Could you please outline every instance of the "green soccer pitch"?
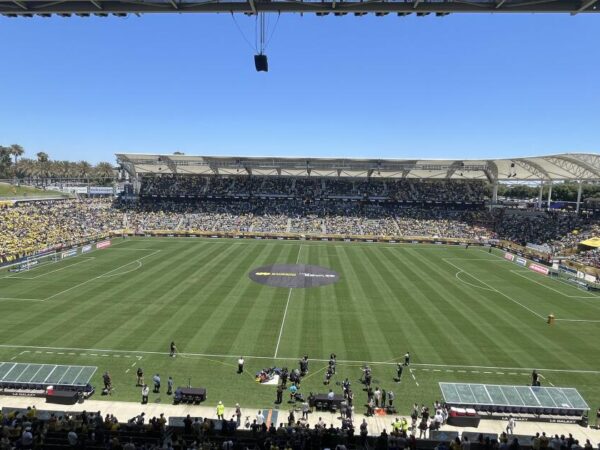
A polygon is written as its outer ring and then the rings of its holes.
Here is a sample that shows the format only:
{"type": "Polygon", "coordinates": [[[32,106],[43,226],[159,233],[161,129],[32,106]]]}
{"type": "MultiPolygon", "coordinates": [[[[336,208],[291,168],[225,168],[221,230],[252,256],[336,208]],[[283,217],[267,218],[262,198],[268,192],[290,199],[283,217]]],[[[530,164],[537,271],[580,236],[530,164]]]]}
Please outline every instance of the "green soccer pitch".
{"type": "MultiPolygon", "coordinates": [[[[366,395],[358,381],[363,363],[372,365],[374,385],[395,392],[400,412],[408,413],[411,403],[430,403],[441,397],[438,381],[452,382],[527,385],[533,368],[541,373],[543,386],[576,387],[594,410],[600,403],[600,296],[543,276],[503,259],[502,253],[478,247],[330,242],[203,239],[199,238],[138,238],[113,240],[113,246],[17,273],[0,272],[0,361],[98,366],[92,382],[100,393],[103,371],[110,370],[115,390],[110,400],[140,401],[140,389],[134,385],[136,368],[142,366],[148,385],[153,374],[160,373],[165,388],[167,376],[173,376],[175,384],[207,387],[209,406],[221,400],[229,407],[238,401],[243,407],[272,408],[276,387],[256,384],[253,373],[268,366],[296,368],[300,355],[309,355],[310,371],[301,384],[301,392],[328,392],[323,380],[330,352],[337,353],[338,370],[329,387],[341,393],[338,383],[348,376],[355,394],[356,411],[362,413],[366,395]],[[248,277],[249,272],[266,264],[313,264],[338,272],[339,282],[321,287],[289,289],[258,284],[248,277]],[[394,381],[396,364],[408,350],[412,359],[399,384],[394,381]],[[237,376],[237,357],[246,357],[246,373],[237,376]],[[175,359],[168,356],[170,342],[174,340],[180,353],[175,359]],[[551,312],[557,317],[556,325],[547,325],[546,318],[551,312]]],[[[171,403],[163,388],[161,394],[151,394],[150,402],[171,403]]]]}

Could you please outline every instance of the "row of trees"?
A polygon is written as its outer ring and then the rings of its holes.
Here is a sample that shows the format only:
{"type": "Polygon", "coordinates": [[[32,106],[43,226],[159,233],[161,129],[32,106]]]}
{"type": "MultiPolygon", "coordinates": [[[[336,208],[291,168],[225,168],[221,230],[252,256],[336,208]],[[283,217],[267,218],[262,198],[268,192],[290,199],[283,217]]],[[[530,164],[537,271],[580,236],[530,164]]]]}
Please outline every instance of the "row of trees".
{"type": "Polygon", "coordinates": [[[63,160],[51,160],[46,152],[38,152],[35,159],[29,158],[21,158],[26,153],[22,146],[15,144],[10,146],[0,146],[0,178],[38,179],[38,180],[75,178],[86,179],[111,179],[115,178],[115,174],[113,166],[107,162],[103,162],[93,165],[85,161],[74,162],[63,160]]]}

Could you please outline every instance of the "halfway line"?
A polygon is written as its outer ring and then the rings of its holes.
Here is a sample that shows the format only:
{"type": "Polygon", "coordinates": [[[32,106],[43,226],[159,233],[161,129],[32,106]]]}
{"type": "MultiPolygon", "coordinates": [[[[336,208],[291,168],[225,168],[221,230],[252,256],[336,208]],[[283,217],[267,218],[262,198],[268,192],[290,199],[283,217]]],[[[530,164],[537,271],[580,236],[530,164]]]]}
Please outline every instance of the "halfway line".
{"type": "MultiPolygon", "coordinates": [[[[273,358],[277,357],[278,350],[283,331],[284,326],[288,308],[292,293],[292,288],[290,288],[289,291],[283,317],[277,342],[275,352],[273,358]]],[[[296,262],[297,265],[299,261],[302,248],[302,244],[300,244],[296,262]]]]}

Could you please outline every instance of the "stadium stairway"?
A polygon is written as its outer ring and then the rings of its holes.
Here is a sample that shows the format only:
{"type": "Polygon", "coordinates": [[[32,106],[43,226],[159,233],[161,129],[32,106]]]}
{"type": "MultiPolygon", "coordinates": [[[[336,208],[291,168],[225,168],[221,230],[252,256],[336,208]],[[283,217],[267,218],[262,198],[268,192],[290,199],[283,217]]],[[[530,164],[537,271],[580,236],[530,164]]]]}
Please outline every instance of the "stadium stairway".
{"type": "MultiPolygon", "coordinates": [[[[92,412],[100,411],[105,414],[110,413],[114,415],[122,422],[145,412],[147,418],[157,417],[163,412],[166,418],[186,416],[208,418],[216,418],[215,406],[151,403],[144,405],[134,402],[128,402],[96,400],[87,400],[83,403],[72,405],[60,405],[60,410],[80,412],[85,410],[92,412]]],[[[520,435],[533,435],[544,432],[548,435],[560,434],[571,434],[583,444],[587,438],[597,447],[600,442],[600,429],[585,428],[575,424],[539,422],[529,421],[525,422],[519,421],[514,431],[520,435]]],[[[57,409],[57,405],[46,404],[45,398],[1,396],[0,401],[0,407],[23,408],[34,406],[39,410],[57,409]]],[[[396,415],[366,417],[361,414],[355,414],[354,423],[357,429],[364,417],[368,424],[369,435],[378,435],[385,429],[389,432],[392,428],[391,424],[395,421],[396,415]]],[[[479,428],[461,428],[444,425],[442,431],[450,431],[500,434],[505,430],[506,422],[501,420],[488,420],[482,419],[479,428]]],[[[322,416],[328,427],[331,423],[336,427],[341,426],[341,421],[337,418],[337,414],[315,411],[309,415],[309,422],[312,428],[322,416]]],[[[255,417],[259,408],[246,408],[242,406],[242,417],[255,417]]],[[[286,404],[281,410],[279,416],[279,422],[284,421],[291,406],[286,404]]],[[[231,418],[234,414],[235,408],[226,406],[224,418],[231,418]]],[[[595,417],[591,417],[591,424],[594,424],[595,417]]],[[[269,404],[264,409],[273,408],[269,404]]]]}

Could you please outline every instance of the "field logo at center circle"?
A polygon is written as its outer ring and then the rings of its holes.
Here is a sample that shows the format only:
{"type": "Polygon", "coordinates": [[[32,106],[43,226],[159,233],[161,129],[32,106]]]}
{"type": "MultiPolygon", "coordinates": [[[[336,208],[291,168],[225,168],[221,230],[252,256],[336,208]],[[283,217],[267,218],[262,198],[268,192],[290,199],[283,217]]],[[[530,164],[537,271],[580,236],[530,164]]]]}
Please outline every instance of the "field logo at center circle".
{"type": "Polygon", "coordinates": [[[301,264],[276,264],[253,269],[249,274],[249,278],[258,283],[275,287],[294,288],[308,288],[329,285],[338,282],[340,278],[338,273],[330,269],[320,266],[301,264]]]}

